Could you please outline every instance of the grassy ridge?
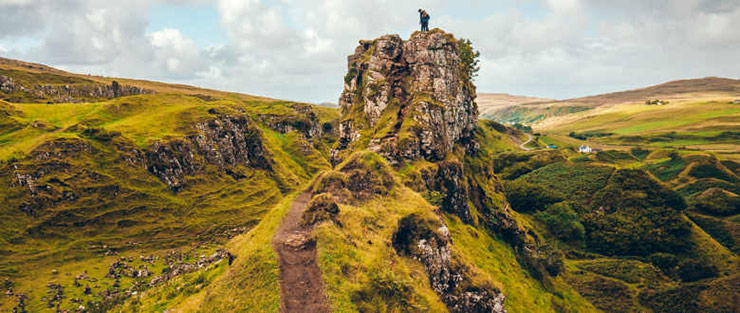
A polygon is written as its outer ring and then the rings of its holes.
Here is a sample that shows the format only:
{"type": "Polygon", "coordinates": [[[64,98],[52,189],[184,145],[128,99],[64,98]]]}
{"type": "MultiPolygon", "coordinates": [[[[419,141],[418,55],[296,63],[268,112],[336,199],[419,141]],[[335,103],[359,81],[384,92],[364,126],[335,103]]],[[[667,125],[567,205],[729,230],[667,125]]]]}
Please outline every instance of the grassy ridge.
{"type": "MultiPolygon", "coordinates": [[[[299,118],[300,113],[294,109],[295,103],[220,93],[219,99],[179,94],[161,94],[124,97],[98,103],[54,104],[2,104],[1,124],[10,126],[0,128],[0,182],[9,188],[0,190],[0,244],[0,276],[13,281],[15,292],[28,294],[27,307],[39,311],[47,305],[41,301],[49,281],[62,284],[67,296],[60,307],[77,308],[69,299],[74,295],[84,301],[102,299],[96,294],[110,287],[114,281],[104,277],[108,265],[118,257],[104,255],[108,251],[133,256],[153,254],[163,256],[171,249],[187,251],[190,244],[197,243],[207,250],[221,245],[229,238],[254,226],[289,192],[329,166],[326,157],[328,150],[324,143],[317,142],[318,150],[297,133],[280,134],[262,125],[263,142],[275,165],[271,172],[245,167],[235,168],[242,177],[237,179],[210,165],[200,174],[187,178],[190,184],[176,194],[143,166],[126,163],[131,151],[148,148],[154,142],[172,140],[195,134],[194,125],[212,117],[214,112],[256,117],[264,112],[281,115],[285,118],[299,118]],[[19,210],[29,198],[28,186],[17,183],[16,172],[33,173],[41,170],[45,174],[34,184],[51,188],[45,191],[52,206],[45,205],[33,216],[19,210]],[[91,296],[82,295],[79,287],[72,286],[72,278],[85,271],[100,281],[91,296]],[[50,153],[51,158],[42,164],[31,156],[50,153]],[[83,147],[81,152],[72,153],[69,145],[83,147]],[[71,191],[75,198],[61,199],[71,191]],[[52,274],[54,268],[61,274],[52,274]]],[[[173,300],[174,287],[164,287],[160,297],[140,307],[151,309],[183,301],[188,293],[182,293],[173,300]]],[[[218,267],[214,272],[189,274],[177,279],[186,282],[211,282],[224,271],[218,267]]],[[[337,118],[336,110],[317,109],[321,122],[330,123],[337,118]]],[[[3,301],[0,310],[10,310],[16,301],[3,301]]],[[[128,288],[134,281],[122,281],[119,288],[128,288]]],[[[152,269],[158,275],[162,265],[152,269]]]]}

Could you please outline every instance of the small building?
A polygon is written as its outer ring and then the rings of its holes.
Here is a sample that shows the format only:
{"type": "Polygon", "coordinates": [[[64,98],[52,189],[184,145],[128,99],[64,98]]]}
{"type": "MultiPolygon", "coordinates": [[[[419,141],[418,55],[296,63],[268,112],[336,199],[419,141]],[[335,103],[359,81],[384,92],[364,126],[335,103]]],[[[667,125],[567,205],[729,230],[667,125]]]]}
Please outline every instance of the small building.
{"type": "Polygon", "coordinates": [[[734,104],[740,104],[740,99],[737,99],[732,102],[734,104]]]}
{"type": "Polygon", "coordinates": [[[583,153],[590,153],[592,152],[592,148],[587,145],[582,145],[578,148],[578,152],[583,153]]]}
{"type": "Polygon", "coordinates": [[[556,149],[558,148],[557,145],[551,144],[546,147],[549,149],[556,149]]]}

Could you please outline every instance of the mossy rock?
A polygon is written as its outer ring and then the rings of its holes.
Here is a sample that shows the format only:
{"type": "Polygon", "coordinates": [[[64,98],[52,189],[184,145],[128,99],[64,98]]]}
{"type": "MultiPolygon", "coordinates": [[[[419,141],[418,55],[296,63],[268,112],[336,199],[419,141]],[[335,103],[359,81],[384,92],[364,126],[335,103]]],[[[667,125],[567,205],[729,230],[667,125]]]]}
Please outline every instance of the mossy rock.
{"type": "Polygon", "coordinates": [[[322,193],[313,197],[303,214],[301,224],[304,226],[311,226],[326,221],[331,221],[337,224],[342,224],[338,221],[337,217],[340,211],[339,207],[330,193],[322,193]]]}

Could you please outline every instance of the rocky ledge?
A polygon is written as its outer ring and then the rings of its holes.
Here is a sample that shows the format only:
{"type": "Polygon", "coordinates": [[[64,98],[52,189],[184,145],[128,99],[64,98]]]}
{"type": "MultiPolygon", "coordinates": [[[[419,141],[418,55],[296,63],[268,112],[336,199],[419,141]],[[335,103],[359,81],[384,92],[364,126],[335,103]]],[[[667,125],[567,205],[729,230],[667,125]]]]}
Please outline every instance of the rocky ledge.
{"type": "Polygon", "coordinates": [[[157,93],[153,90],[127,85],[122,85],[115,81],[109,85],[98,83],[73,84],[46,84],[24,85],[12,79],[12,77],[0,75],[0,96],[4,96],[5,100],[11,102],[20,102],[25,101],[38,102],[71,103],[113,98],[127,96],[145,94],[154,94],[157,93]]]}
{"type": "Polygon", "coordinates": [[[404,41],[397,35],[386,35],[371,41],[361,41],[354,54],[348,57],[348,72],[345,78],[344,90],[339,100],[342,119],[339,127],[340,137],[332,156],[335,163],[340,161],[347,155],[344,151],[356,148],[368,148],[383,155],[393,164],[398,164],[402,160],[416,160],[422,158],[431,161],[441,160],[458,145],[466,149],[477,149],[472,131],[477,127],[478,108],[475,101],[476,94],[475,89],[461,59],[457,40],[451,35],[437,29],[430,32],[415,32],[408,41],[404,41]]]}

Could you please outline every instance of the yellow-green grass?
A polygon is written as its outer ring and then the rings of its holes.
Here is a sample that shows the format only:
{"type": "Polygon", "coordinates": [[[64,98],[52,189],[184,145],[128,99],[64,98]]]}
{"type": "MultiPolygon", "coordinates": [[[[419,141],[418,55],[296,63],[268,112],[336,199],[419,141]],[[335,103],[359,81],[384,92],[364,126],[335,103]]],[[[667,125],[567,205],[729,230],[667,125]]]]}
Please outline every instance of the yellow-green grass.
{"type": "MultiPolygon", "coordinates": [[[[4,104],[12,107],[11,117],[26,127],[0,135],[0,156],[4,161],[14,157],[22,164],[34,165],[33,161],[22,159],[33,150],[52,139],[70,138],[82,141],[98,151],[63,160],[71,165],[71,169],[58,172],[37,182],[43,185],[47,180],[74,181],[75,188],[120,188],[119,198],[111,199],[94,194],[70,203],[63,202],[45,211],[40,219],[29,217],[18,209],[23,200],[25,187],[13,183],[12,169],[7,169],[1,183],[13,188],[0,190],[0,226],[0,241],[3,245],[0,261],[0,276],[18,283],[16,292],[28,294],[30,307],[43,307],[41,298],[45,293],[46,276],[28,276],[32,273],[44,273],[68,265],[74,268],[88,268],[87,264],[100,263],[106,268],[110,259],[98,260],[104,249],[88,247],[106,245],[110,249],[127,252],[134,248],[128,243],[136,242],[147,251],[183,247],[195,242],[223,242],[221,231],[239,226],[250,228],[261,220],[272,206],[283,197],[283,193],[293,190],[321,170],[330,167],[325,158],[300,136],[294,133],[280,134],[267,129],[263,130],[265,146],[274,162],[273,171],[256,170],[244,167],[239,171],[247,177],[236,180],[209,165],[203,174],[188,177],[189,184],[176,194],[143,167],[120,162],[115,145],[86,137],[81,131],[89,127],[101,128],[108,132],[119,132],[122,139],[113,139],[118,144],[129,142],[145,147],[155,141],[181,138],[194,132],[193,126],[206,117],[211,108],[221,112],[239,114],[238,109],[249,113],[275,106],[277,112],[295,115],[295,111],[284,110],[291,103],[272,101],[257,104],[254,99],[206,101],[199,98],[172,94],[159,94],[120,98],[100,103],[56,104],[4,104]],[[78,226],[57,224],[66,214],[86,223],[78,226]],[[44,226],[44,236],[26,234],[27,230],[43,224],[52,220],[50,225],[44,226]],[[38,280],[38,288],[24,282],[38,280]]],[[[332,119],[332,111],[322,112],[324,119],[332,119]]],[[[8,311],[14,303],[10,301],[0,307],[8,311]]],[[[62,307],[68,307],[71,297],[67,297],[62,307]]],[[[180,301],[175,299],[168,299],[167,303],[180,301]]]]}
{"type": "Polygon", "coordinates": [[[277,255],[272,248],[271,241],[274,234],[284,217],[290,209],[295,196],[308,186],[304,185],[297,191],[286,196],[266,214],[259,224],[247,233],[233,238],[227,245],[227,249],[237,256],[232,266],[227,271],[204,290],[188,299],[184,300],[179,306],[175,306],[175,312],[278,312],[281,304],[278,260],[277,255]]]}
{"type": "MultiPolygon", "coordinates": [[[[396,231],[398,219],[413,213],[437,219],[437,208],[428,203],[421,195],[404,186],[396,186],[390,194],[358,205],[340,205],[339,220],[342,226],[332,223],[323,223],[317,230],[319,263],[324,279],[326,291],[335,312],[351,312],[362,311],[366,306],[394,311],[393,307],[399,306],[398,299],[377,297],[368,300],[367,288],[390,288],[406,291],[398,297],[405,297],[406,305],[422,311],[445,311],[444,305],[430,289],[426,273],[417,261],[398,256],[391,245],[392,234],[396,231]]],[[[560,279],[553,279],[550,289],[545,288],[520,265],[511,247],[500,239],[493,239],[488,233],[473,226],[463,224],[455,217],[446,215],[445,219],[451,232],[453,242],[452,257],[469,267],[473,281],[486,283],[500,288],[507,297],[505,305],[511,312],[556,312],[563,307],[575,308],[579,312],[595,312],[594,308],[560,279]]],[[[382,290],[375,290],[374,293],[382,294],[382,290]]]]}
{"type": "Polygon", "coordinates": [[[408,288],[410,295],[398,295],[402,297],[409,297],[408,303],[402,304],[390,299],[374,298],[372,303],[360,303],[372,306],[381,311],[386,310],[391,311],[403,310],[403,305],[408,305],[407,309],[420,311],[445,312],[446,308],[430,288],[426,274],[421,265],[406,258],[399,257],[391,246],[392,235],[396,228],[398,220],[412,213],[431,214],[433,209],[421,196],[404,187],[398,187],[389,196],[373,200],[359,206],[341,205],[339,219],[343,226],[326,223],[321,225],[315,232],[318,239],[318,261],[323,275],[325,290],[334,312],[357,312],[359,308],[353,297],[360,292],[381,294],[382,290],[364,290],[372,287],[391,288],[408,288]]]}
{"type": "MultiPolygon", "coordinates": [[[[30,312],[41,312],[49,310],[46,303],[42,298],[50,299],[47,284],[50,283],[62,285],[66,299],[59,308],[73,310],[80,306],[68,300],[76,298],[81,299],[83,305],[87,305],[87,301],[99,301],[103,299],[97,294],[113,286],[115,279],[106,276],[109,266],[114,262],[122,257],[133,262],[126,262],[136,268],[145,265],[151,273],[151,277],[133,278],[124,276],[120,278],[120,288],[128,288],[137,283],[149,283],[154,276],[160,275],[167,266],[164,262],[164,257],[172,250],[137,248],[118,255],[106,256],[101,254],[76,260],[71,260],[64,262],[54,262],[50,260],[46,262],[35,262],[33,269],[27,272],[22,278],[12,280],[14,285],[13,289],[16,294],[24,294],[29,297],[26,301],[26,309],[30,312]],[[159,257],[151,264],[140,260],[140,256],[154,256],[159,257]],[[81,279],[79,287],[74,285],[75,278],[79,275],[85,275],[89,279],[81,279]],[[85,286],[90,286],[93,295],[87,295],[83,293],[85,286]],[[88,280],[95,277],[96,282],[88,280]]],[[[159,297],[167,297],[166,302],[172,302],[183,296],[188,294],[188,289],[194,288],[195,284],[182,284],[183,279],[190,280],[201,275],[212,276],[223,272],[226,262],[222,261],[211,266],[207,269],[184,275],[164,284],[155,290],[168,290],[183,287],[175,297],[165,292],[155,294],[159,297]]],[[[193,262],[198,259],[200,255],[210,255],[215,249],[215,245],[205,245],[197,247],[184,247],[178,250],[186,255],[183,262],[193,262]]],[[[0,310],[9,312],[16,302],[13,298],[8,297],[6,301],[0,301],[0,310]]],[[[140,299],[143,293],[139,291],[140,295],[134,297],[140,299]]],[[[120,311],[119,308],[112,311],[120,311]]]]}
{"type": "MultiPolygon", "coordinates": [[[[539,131],[564,135],[573,132],[598,131],[604,133],[614,133],[611,137],[599,138],[594,140],[605,143],[621,143],[614,140],[619,136],[646,136],[664,134],[673,132],[696,136],[693,140],[669,142],[670,145],[680,145],[708,143],[708,139],[721,133],[740,130],[740,106],[731,104],[724,100],[714,101],[681,101],[662,106],[652,106],[641,104],[623,104],[606,107],[601,107],[593,110],[571,114],[566,116],[549,120],[535,127],[539,131]]],[[[665,145],[667,143],[656,143],[665,145]]]]}
{"type": "Polygon", "coordinates": [[[541,283],[535,279],[519,264],[512,248],[500,239],[491,238],[488,234],[474,227],[460,223],[457,218],[447,218],[448,226],[455,244],[455,249],[479,269],[486,273],[501,285],[506,298],[505,306],[509,312],[558,312],[557,307],[566,307],[576,312],[598,312],[593,306],[559,278],[554,279],[550,290],[545,289],[541,283]]]}

